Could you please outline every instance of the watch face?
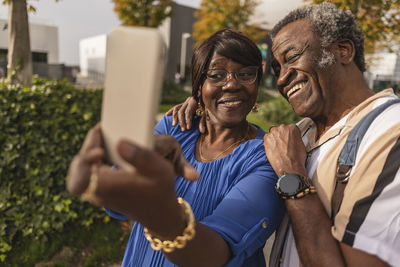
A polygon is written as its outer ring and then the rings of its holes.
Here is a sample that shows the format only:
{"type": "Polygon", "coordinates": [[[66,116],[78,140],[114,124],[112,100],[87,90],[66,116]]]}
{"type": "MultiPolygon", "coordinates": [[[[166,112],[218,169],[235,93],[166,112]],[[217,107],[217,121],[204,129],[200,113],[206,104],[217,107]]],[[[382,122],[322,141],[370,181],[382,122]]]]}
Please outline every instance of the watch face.
{"type": "Polygon", "coordinates": [[[286,195],[291,196],[297,194],[301,188],[301,182],[298,176],[297,175],[289,174],[284,174],[278,181],[278,186],[281,192],[286,195]]]}

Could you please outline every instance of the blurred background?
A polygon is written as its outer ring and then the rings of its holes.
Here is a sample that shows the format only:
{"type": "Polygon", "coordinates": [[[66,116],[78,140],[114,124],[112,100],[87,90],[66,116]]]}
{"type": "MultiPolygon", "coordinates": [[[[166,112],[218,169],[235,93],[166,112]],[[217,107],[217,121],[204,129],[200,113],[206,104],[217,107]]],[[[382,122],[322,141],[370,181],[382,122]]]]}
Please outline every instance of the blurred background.
{"type": "MultiPolygon", "coordinates": [[[[103,211],[68,195],[65,191],[65,178],[69,162],[79,149],[86,133],[100,118],[100,113],[105,70],[106,36],[115,27],[122,24],[157,28],[164,38],[168,51],[158,118],[172,106],[185,100],[191,93],[190,62],[193,48],[215,31],[226,28],[242,31],[257,43],[264,59],[264,74],[258,98],[259,112],[249,114],[249,120],[267,130],[270,126],[285,123],[293,123],[301,119],[295,115],[290,106],[278,93],[271,70],[269,53],[271,40],[268,34],[275,23],[291,10],[304,5],[323,2],[318,0],[191,0],[183,1],[161,0],[155,1],[127,0],[0,0],[0,108],[0,266],[119,266],[132,222],[121,223],[110,219],[103,211]]],[[[377,92],[391,86],[398,94],[400,85],[400,1],[374,0],[331,0],[336,6],[353,13],[366,37],[365,44],[367,67],[365,78],[372,89],[377,92]]]]}

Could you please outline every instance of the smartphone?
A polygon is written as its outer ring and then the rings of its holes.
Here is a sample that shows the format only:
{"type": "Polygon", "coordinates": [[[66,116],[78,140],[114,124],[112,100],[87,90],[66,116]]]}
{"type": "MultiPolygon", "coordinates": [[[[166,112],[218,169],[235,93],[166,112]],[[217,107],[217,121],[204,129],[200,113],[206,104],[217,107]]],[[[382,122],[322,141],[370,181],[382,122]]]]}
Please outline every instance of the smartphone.
{"type": "Polygon", "coordinates": [[[107,158],[112,164],[124,169],[134,169],[131,165],[123,160],[116,151],[116,144],[122,138],[130,140],[144,147],[151,148],[153,144],[153,129],[155,125],[160,98],[162,82],[166,57],[166,47],[160,32],[154,28],[119,26],[110,32],[107,36],[106,55],[105,87],[103,93],[101,121],[102,134],[105,145],[107,158]]]}

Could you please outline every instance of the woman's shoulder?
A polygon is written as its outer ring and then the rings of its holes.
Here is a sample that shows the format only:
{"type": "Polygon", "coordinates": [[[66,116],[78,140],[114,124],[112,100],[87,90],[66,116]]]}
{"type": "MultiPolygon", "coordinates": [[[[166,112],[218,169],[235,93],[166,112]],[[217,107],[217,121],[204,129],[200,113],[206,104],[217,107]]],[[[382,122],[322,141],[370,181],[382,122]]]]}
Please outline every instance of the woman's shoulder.
{"type": "Polygon", "coordinates": [[[262,135],[261,137],[259,136],[253,139],[247,141],[240,145],[237,149],[234,154],[233,161],[242,162],[251,162],[255,164],[266,164],[267,162],[262,135]]]}
{"type": "Polygon", "coordinates": [[[197,135],[199,121],[199,117],[194,117],[193,122],[191,129],[183,131],[182,132],[180,127],[179,122],[174,127],[172,124],[172,116],[170,115],[168,116],[164,116],[157,124],[155,128],[155,134],[167,134],[173,136],[177,139],[182,138],[186,138],[192,135],[197,135]]]}

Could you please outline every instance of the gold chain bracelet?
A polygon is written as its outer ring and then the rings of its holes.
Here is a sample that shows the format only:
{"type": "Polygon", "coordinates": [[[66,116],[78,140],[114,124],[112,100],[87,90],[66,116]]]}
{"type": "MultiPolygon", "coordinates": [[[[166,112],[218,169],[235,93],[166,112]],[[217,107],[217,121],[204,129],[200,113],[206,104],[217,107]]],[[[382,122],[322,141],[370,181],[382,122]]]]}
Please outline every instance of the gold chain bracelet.
{"type": "Polygon", "coordinates": [[[193,239],[196,233],[195,228],[195,220],[190,204],[183,199],[179,197],[178,202],[184,209],[184,211],[187,217],[187,225],[183,232],[183,235],[176,237],[173,241],[167,240],[162,241],[158,238],[153,237],[149,232],[147,228],[144,228],[144,234],[146,238],[150,243],[152,249],[157,251],[161,250],[164,252],[168,253],[172,252],[176,249],[181,249],[185,247],[187,242],[193,239]]]}

